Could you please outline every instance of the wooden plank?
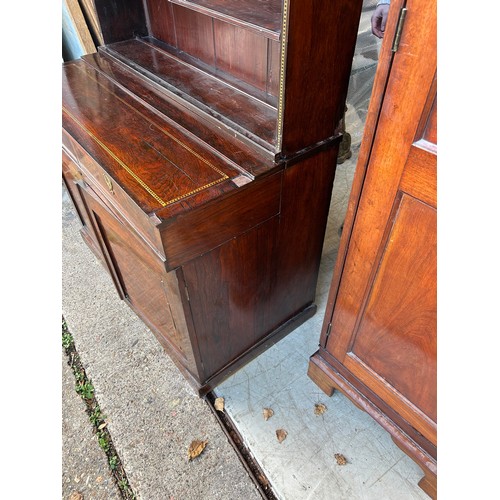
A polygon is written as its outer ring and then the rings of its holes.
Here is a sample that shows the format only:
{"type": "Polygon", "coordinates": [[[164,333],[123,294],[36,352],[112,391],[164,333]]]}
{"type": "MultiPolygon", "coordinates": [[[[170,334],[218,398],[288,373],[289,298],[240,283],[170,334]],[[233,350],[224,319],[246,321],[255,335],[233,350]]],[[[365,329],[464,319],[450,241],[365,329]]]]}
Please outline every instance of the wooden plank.
{"type": "Polygon", "coordinates": [[[63,0],[79,41],[84,54],[87,54],[96,52],[96,48],[91,36],[80,6],[77,0],[63,0]]]}
{"type": "Polygon", "coordinates": [[[182,101],[190,103],[207,114],[212,116],[271,152],[275,143],[276,110],[258,99],[227,84],[223,81],[188,64],[156,46],[144,43],[136,39],[106,46],[105,53],[118,59],[167,89],[173,97],[178,96],[182,101]]]}
{"type": "Polygon", "coordinates": [[[94,0],[78,0],[84,17],[87,21],[87,25],[93,39],[99,45],[104,45],[103,37],[95,6],[94,0]]]}

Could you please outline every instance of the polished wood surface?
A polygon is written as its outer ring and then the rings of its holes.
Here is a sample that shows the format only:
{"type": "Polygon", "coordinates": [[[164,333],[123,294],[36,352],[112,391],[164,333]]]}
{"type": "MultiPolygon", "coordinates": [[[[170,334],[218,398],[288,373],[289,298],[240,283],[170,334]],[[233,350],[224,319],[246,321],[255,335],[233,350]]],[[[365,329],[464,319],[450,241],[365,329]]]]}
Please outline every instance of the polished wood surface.
{"type": "Polygon", "coordinates": [[[217,197],[227,184],[235,188],[231,180],[241,175],[239,171],[207,149],[202,147],[198,141],[160,119],[117,85],[86,65],[74,63],[67,66],[63,79],[63,91],[68,96],[63,106],[65,128],[99,164],[104,167],[109,177],[125,189],[139,207],[149,215],[162,208],[180,201],[202,191],[211,191],[217,197]]]}
{"type": "Polygon", "coordinates": [[[400,5],[393,4],[381,54],[381,72],[377,71],[372,107],[372,121],[367,126],[359,161],[366,161],[357,170],[326,312],[319,350],[311,359],[309,374],[328,394],[337,386],[385,426],[399,445],[421,465],[425,474],[422,485],[431,495],[435,495],[437,434],[437,392],[436,277],[437,267],[436,180],[437,149],[436,4],[415,0],[406,3],[407,17],[399,49],[393,56],[390,47],[400,5]]]}
{"type": "Polygon", "coordinates": [[[181,359],[191,372],[196,372],[194,355],[185,324],[184,316],[177,313],[180,306],[178,284],[174,273],[165,274],[161,261],[142,244],[141,240],[137,238],[107,210],[90,188],[86,187],[84,193],[86,204],[90,212],[104,250],[117,276],[123,297],[155,328],[178,354],[177,357],[181,359]],[[173,317],[173,311],[177,311],[175,322],[173,317]]]}
{"type": "Polygon", "coordinates": [[[316,313],[315,291],[341,135],[329,126],[336,121],[334,109],[343,109],[349,73],[362,0],[353,7],[322,1],[292,9],[289,27],[285,11],[291,2],[251,0],[97,1],[96,8],[105,41],[97,52],[63,66],[63,179],[82,221],[82,235],[109,273],[118,293],[144,321],[198,393],[204,395],[231,374],[316,313]],[[286,105],[287,120],[285,129],[279,125],[286,105]],[[308,50],[296,45],[304,33],[308,50]],[[301,68],[308,74],[298,79],[294,72],[301,68]],[[302,87],[292,100],[285,96],[298,90],[299,83],[302,87]],[[296,142],[299,127],[306,137],[296,142]],[[342,13],[342,24],[332,23],[342,13]],[[334,61],[324,72],[325,60],[334,61]],[[323,91],[330,88],[331,77],[335,91],[323,91]]]}
{"type": "MultiPolygon", "coordinates": [[[[179,127],[200,139],[203,143],[212,148],[237,167],[244,170],[251,178],[266,174],[276,168],[274,158],[267,152],[261,150],[241,136],[235,137],[234,131],[221,127],[209,117],[200,116],[197,109],[188,105],[188,103],[173,99],[165,99],[163,88],[144,78],[116,60],[98,55],[92,54],[83,58],[85,62],[113,81],[119,81],[121,86],[152,108],[163,117],[176,123],[179,127]]],[[[173,210],[175,206],[169,205],[169,211],[173,210]]]]}
{"type": "MultiPolygon", "coordinates": [[[[116,42],[137,39],[155,39],[166,44],[182,58],[193,58],[189,65],[193,68],[206,64],[206,73],[216,75],[219,80],[228,83],[229,87],[218,87],[217,82],[210,80],[183,93],[182,99],[194,99],[194,104],[216,117],[226,125],[245,135],[247,131],[251,140],[276,154],[288,158],[314,144],[320,144],[336,136],[336,126],[343,114],[362,1],[343,0],[334,2],[319,0],[309,3],[291,1],[235,0],[230,1],[208,0],[146,0],[141,14],[138,0],[115,0],[108,6],[104,0],[97,0],[96,9],[102,24],[105,44],[101,50],[116,42]],[[231,112],[236,108],[230,102],[234,97],[232,86],[255,98],[261,92],[260,100],[279,110],[267,124],[268,115],[252,129],[250,121],[243,125],[239,121],[256,112],[238,104],[242,113],[231,112]],[[208,103],[209,91],[201,100],[198,91],[212,87],[219,93],[216,99],[208,103]],[[217,110],[217,102],[230,104],[217,110]],[[125,14],[130,10],[130,18],[125,14]]],[[[201,74],[191,73],[186,80],[201,79],[201,74]]],[[[132,57],[131,64],[141,66],[141,62],[132,57]]],[[[163,76],[174,74],[168,69],[163,76]]],[[[153,59],[161,56],[152,53],[153,59]]],[[[154,68],[150,76],[156,74],[154,68]]]]}
{"type": "MultiPolygon", "coordinates": [[[[280,65],[281,49],[280,45],[278,41],[269,41],[268,46],[268,62],[267,85],[267,93],[272,96],[278,96],[279,92],[280,80],[280,65]]],[[[277,107],[277,101],[271,99],[267,101],[277,107]]]]}
{"type": "Polygon", "coordinates": [[[282,194],[283,175],[280,173],[246,185],[238,189],[237,198],[230,196],[220,199],[217,203],[210,203],[175,219],[162,224],[160,228],[169,268],[174,268],[186,261],[208,252],[253,228],[280,214],[280,201],[282,194]]]}
{"type": "Polygon", "coordinates": [[[238,78],[249,83],[262,90],[267,90],[268,59],[267,61],[269,40],[265,38],[245,29],[215,19],[213,23],[214,31],[215,53],[216,55],[215,66],[220,69],[234,75],[238,78]]]}
{"type": "Polygon", "coordinates": [[[214,64],[215,58],[215,54],[213,26],[213,22],[211,18],[202,14],[184,8],[177,5],[173,5],[173,9],[175,22],[176,44],[178,49],[191,55],[209,64],[214,64]]]}
{"type": "Polygon", "coordinates": [[[173,47],[177,47],[175,22],[173,7],[174,4],[168,1],[160,0],[147,0],[147,15],[152,36],[162,40],[173,47]]]}
{"type": "MultiPolygon", "coordinates": [[[[183,54],[188,54],[205,63],[217,72],[227,73],[237,78],[231,83],[244,82],[276,97],[279,84],[279,70],[280,60],[267,55],[271,46],[279,48],[278,35],[263,28],[255,29],[255,26],[224,14],[218,10],[208,9],[198,3],[180,1],[174,3],[156,0],[147,1],[152,34],[157,40],[166,42],[173,49],[177,49],[183,54]]],[[[264,11],[253,8],[249,11],[248,6],[253,2],[243,2],[248,5],[244,10],[251,12],[258,18],[264,19],[264,11]]],[[[220,3],[221,10],[233,10],[233,2],[220,3]]],[[[281,17],[279,10],[274,14],[280,24],[281,17]]],[[[226,76],[221,74],[221,79],[226,76]]]]}
{"type": "MultiPolygon", "coordinates": [[[[359,324],[355,342],[350,352],[371,369],[402,396],[409,400],[433,421],[436,421],[436,339],[435,334],[436,325],[436,214],[423,203],[408,195],[403,195],[398,208],[399,212],[392,227],[365,309],[359,324]]],[[[431,433],[435,442],[435,428],[431,433]]],[[[418,429],[418,421],[413,424],[418,429]]],[[[421,432],[426,431],[421,425],[421,432]]]]}
{"type": "Polygon", "coordinates": [[[198,343],[201,351],[207,353],[204,359],[204,374],[207,379],[225,366],[228,359],[232,360],[248,349],[267,332],[273,330],[277,323],[270,305],[274,285],[273,278],[275,263],[275,236],[279,222],[277,217],[268,222],[187,264],[183,268],[184,276],[190,292],[190,300],[193,311],[193,323],[198,334],[198,343]]]}

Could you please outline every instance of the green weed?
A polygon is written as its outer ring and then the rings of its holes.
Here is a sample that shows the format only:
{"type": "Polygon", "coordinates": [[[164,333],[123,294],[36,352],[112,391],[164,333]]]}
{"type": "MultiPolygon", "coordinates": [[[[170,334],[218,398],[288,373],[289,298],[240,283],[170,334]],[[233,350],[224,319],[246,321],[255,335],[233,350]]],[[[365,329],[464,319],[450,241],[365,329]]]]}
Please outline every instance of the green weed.
{"type": "Polygon", "coordinates": [[[94,389],[93,385],[89,382],[88,381],[86,382],[80,383],[76,385],[76,391],[79,395],[85,399],[89,400],[93,398],[94,393],[94,389]]]}
{"type": "Polygon", "coordinates": [[[115,455],[113,455],[113,456],[109,458],[109,465],[112,470],[114,470],[116,469],[118,465],[118,461],[119,461],[117,456],[115,455]]]}

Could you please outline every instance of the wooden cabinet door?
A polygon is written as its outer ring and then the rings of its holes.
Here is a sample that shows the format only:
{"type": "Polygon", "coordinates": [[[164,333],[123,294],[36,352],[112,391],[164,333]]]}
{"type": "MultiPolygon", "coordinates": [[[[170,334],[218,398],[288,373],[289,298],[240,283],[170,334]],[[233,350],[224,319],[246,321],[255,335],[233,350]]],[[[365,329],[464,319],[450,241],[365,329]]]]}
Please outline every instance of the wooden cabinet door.
{"type": "Polygon", "coordinates": [[[179,288],[178,278],[175,272],[167,273],[164,264],[152,251],[149,246],[120,221],[103,203],[88,185],[80,182],[79,187],[83,197],[106,262],[120,297],[128,302],[133,309],[151,329],[167,352],[175,354],[175,359],[180,361],[189,371],[196,373],[196,363],[190,341],[179,288]]]}
{"type": "Polygon", "coordinates": [[[407,12],[399,48],[394,55],[371,148],[366,172],[354,212],[352,228],[338,289],[332,309],[330,334],[326,339],[325,349],[352,374],[429,441],[436,445],[436,176],[437,154],[436,6],[434,1],[408,0],[406,4],[407,12]]]}

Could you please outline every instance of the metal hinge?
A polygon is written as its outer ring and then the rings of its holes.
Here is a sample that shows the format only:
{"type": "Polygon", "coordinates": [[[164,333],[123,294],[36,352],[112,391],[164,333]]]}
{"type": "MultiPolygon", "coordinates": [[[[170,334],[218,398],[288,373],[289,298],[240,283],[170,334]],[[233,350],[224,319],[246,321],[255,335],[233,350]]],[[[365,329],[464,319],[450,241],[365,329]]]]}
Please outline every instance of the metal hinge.
{"type": "Polygon", "coordinates": [[[401,9],[395,36],[392,48],[392,52],[396,52],[398,50],[401,36],[402,34],[403,29],[407,11],[407,7],[405,7],[401,9]]]}
{"type": "Polygon", "coordinates": [[[329,335],[330,337],[332,327],[332,323],[330,322],[328,325],[327,329],[326,334],[325,340],[328,341],[329,335]]]}

